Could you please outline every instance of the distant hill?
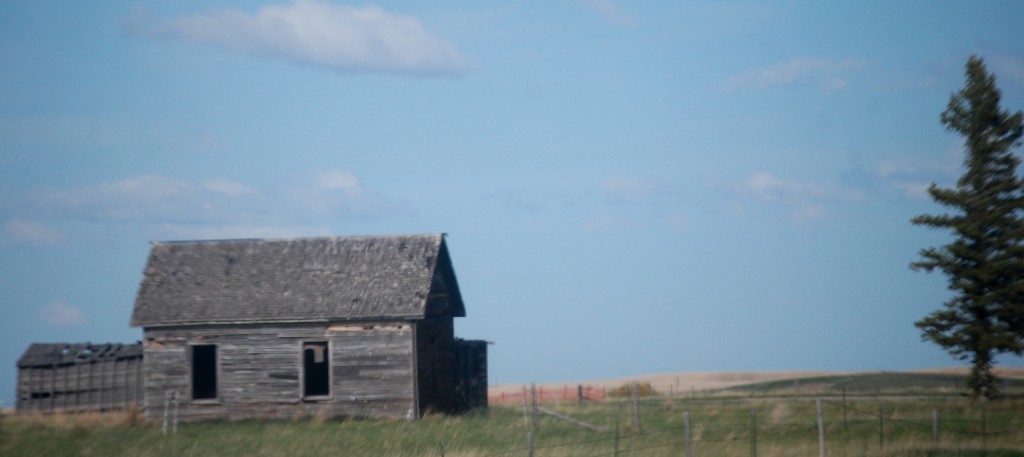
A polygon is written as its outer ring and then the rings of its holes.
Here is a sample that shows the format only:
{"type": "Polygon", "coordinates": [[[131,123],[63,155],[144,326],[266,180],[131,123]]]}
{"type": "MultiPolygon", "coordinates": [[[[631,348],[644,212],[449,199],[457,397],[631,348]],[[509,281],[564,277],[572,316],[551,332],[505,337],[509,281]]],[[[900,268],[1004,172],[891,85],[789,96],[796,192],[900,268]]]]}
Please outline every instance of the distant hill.
{"type": "MultiPolygon", "coordinates": [[[[953,394],[965,391],[966,367],[955,367],[902,372],[876,371],[842,372],[822,371],[738,372],[686,372],[653,374],[597,380],[538,383],[538,387],[554,389],[584,385],[610,389],[632,383],[648,383],[660,394],[666,395],[675,394],[679,395],[716,392],[724,394],[784,395],[826,393],[841,394],[845,386],[847,394],[953,394]]],[[[1004,380],[1004,393],[1024,394],[1024,368],[996,367],[996,374],[1004,380]]],[[[500,384],[491,386],[490,394],[521,392],[523,384],[500,384]]]]}
{"type": "MultiPolygon", "coordinates": [[[[801,378],[756,383],[732,387],[722,390],[728,392],[769,395],[795,395],[845,392],[852,395],[875,394],[954,394],[966,391],[965,375],[942,373],[896,372],[865,373],[801,378]]],[[[1024,393],[1024,380],[1016,378],[1004,378],[1002,388],[1003,393],[1024,393]]]]}

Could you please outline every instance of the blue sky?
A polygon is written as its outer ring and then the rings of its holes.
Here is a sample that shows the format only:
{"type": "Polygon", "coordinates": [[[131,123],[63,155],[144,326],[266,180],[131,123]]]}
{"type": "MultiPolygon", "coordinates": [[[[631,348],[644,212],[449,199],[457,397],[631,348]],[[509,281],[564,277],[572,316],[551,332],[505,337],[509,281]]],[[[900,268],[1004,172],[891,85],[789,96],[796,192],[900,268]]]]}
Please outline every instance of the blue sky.
{"type": "MultiPolygon", "coordinates": [[[[629,2],[574,0],[513,4],[465,1],[352,3],[282,2],[6,2],[0,5],[0,327],[0,402],[13,403],[16,359],[29,343],[39,341],[136,341],[142,333],[127,323],[151,240],[162,240],[445,232],[469,315],[455,324],[458,336],[491,340],[491,383],[573,380],[671,371],[912,369],[956,365],[957,361],[921,338],[913,323],[948,299],[943,276],[910,271],[919,249],[949,240],[946,234],[910,225],[913,215],[940,211],[923,192],[929,183],[951,184],[961,172],[962,143],[938,122],[950,94],[963,85],[963,66],[970,54],[982,56],[997,76],[1007,110],[1024,109],[1024,5],[1019,2],[629,2]]],[[[1003,357],[1001,365],[1024,366],[1021,358],[1003,357]]]]}

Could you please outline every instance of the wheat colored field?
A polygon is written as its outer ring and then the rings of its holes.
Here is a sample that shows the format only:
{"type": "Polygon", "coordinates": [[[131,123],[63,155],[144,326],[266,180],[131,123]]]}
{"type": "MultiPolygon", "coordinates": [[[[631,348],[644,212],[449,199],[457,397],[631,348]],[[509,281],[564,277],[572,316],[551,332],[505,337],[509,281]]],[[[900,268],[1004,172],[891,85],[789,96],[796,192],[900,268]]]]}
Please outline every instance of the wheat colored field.
{"type": "MultiPolygon", "coordinates": [[[[767,372],[685,372],[652,374],[593,380],[579,380],[560,382],[536,383],[537,387],[548,389],[556,389],[571,386],[584,385],[599,388],[612,388],[634,383],[648,383],[659,393],[703,391],[717,390],[767,382],[835,376],[844,376],[880,373],[873,371],[781,371],[767,372]]],[[[967,367],[949,367],[910,371],[907,373],[959,375],[966,376],[968,372],[967,367]]],[[[1024,368],[997,367],[994,372],[1003,379],[1024,381],[1024,368]]],[[[523,384],[494,384],[489,390],[490,396],[521,392],[523,384]]]]}

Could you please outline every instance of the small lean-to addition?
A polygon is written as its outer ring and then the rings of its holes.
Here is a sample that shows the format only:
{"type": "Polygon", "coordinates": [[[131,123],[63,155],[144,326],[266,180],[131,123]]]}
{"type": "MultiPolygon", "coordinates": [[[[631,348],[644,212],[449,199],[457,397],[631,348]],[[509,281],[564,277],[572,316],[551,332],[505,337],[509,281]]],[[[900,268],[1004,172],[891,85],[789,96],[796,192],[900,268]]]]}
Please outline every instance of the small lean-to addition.
{"type": "Polygon", "coordinates": [[[175,242],[153,243],[134,306],[130,324],[143,328],[143,404],[149,418],[159,418],[169,394],[179,399],[181,419],[291,418],[313,415],[415,418],[430,412],[455,413],[486,405],[486,342],[466,341],[454,337],[453,319],[466,314],[443,233],[424,235],[175,242]]]}

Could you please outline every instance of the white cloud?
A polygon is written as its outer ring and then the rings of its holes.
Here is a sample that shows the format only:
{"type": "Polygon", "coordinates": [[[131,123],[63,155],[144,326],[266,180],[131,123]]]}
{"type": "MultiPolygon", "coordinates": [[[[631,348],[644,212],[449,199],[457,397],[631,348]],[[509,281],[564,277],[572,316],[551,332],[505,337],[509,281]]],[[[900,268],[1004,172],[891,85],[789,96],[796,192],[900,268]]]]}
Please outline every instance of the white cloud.
{"type": "Polygon", "coordinates": [[[182,181],[153,175],[144,175],[110,183],[102,183],[95,189],[95,193],[108,196],[118,196],[130,198],[147,199],[161,198],[178,194],[190,186],[182,181]]]}
{"type": "Polygon", "coordinates": [[[844,89],[848,84],[850,76],[864,66],[864,62],[856,59],[847,59],[840,61],[827,59],[805,58],[795,58],[788,61],[778,63],[764,68],[743,73],[729,78],[725,83],[726,90],[731,92],[789,86],[804,81],[809,80],[817,84],[823,92],[829,93],[844,89]]]}
{"type": "Polygon", "coordinates": [[[745,179],[737,188],[740,193],[763,203],[778,205],[789,208],[794,221],[801,223],[822,218],[827,214],[827,205],[841,203],[852,203],[862,201],[865,197],[865,193],[859,190],[841,187],[830,183],[804,182],[783,179],[766,172],[758,172],[745,179]]]}
{"type": "Polygon", "coordinates": [[[302,206],[323,218],[332,218],[343,213],[365,218],[374,218],[386,215],[408,215],[414,212],[410,206],[402,201],[392,199],[366,189],[355,175],[343,169],[335,169],[322,172],[314,177],[310,186],[301,187],[293,191],[293,198],[302,206]]]}
{"type": "Polygon", "coordinates": [[[6,222],[3,227],[2,237],[0,237],[0,245],[53,245],[58,244],[64,240],[63,232],[34,221],[16,218],[6,222]]]}
{"type": "Polygon", "coordinates": [[[190,221],[216,219],[236,216],[230,209],[238,207],[239,197],[244,196],[240,186],[225,180],[215,180],[200,186],[180,180],[154,175],[143,175],[95,185],[65,189],[47,189],[36,193],[33,203],[43,208],[57,211],[82,219],[132,221],[163,220],[190,221]]]}
{"type": "Polygon", "coordinates": [[[63,328],[83,326],[87,321],[83,312],[80,308],[61,301],[56,301],[39,310],[38,315],[40,319],[50,326],[63,328]]]}
{"type": "Polygon", "coordinates": [[[279,238],[287,238],[325,236],[331,235],[331,231],[326,226],[304,226],[300,225],[292,226],[257,225],[228,224],[218,225],[195,225],[161,224],[158,228],[162,236],[168,239],[200,239],[204,240],[219,239],[279,238]]]}
{"type": "Polygon", "coordinates": [[[748,178],[745,183],[746,189],[763,200],[773,201],[777,199],[777,190],[785,187],[786,183],[780,179],[766,173],[761,172],[754,175],[748,178]]]}
{"type": "Polygon", "coordinates": [[[875,170],[879,177],[884,179],[902,176],[928,175],[946,177],[952,176],[956,171],[958,164],[953,160],[942,160],[938,161],[934,160],[910,159],[894,159],[882,161],[878,163],[875,170]]]}
{"type": "Polygon", "coordinates": [[[344,170],[331,170],[320,174],[316,179],[316,184],[320,189],[331,190],[338,190],[349,195],[359,195],[363,193],[362,187],[357,177],[350,173],[344,170]]]}
{"type": "Polygon", "coordinates": [[[328,235],[329,228],[341,223],[409,216],[416,212],[409,204],[366,188],[355,175],[340,168],[300,177],[295,183],[275,189],[258,189],[247,184],[222,178],[199,181],[190,181],[155,175],[145,175],[80,187],[34,189],[18,194],[0,195],[0,247],[15,245],[44,245],[63,242],[70,237],[52,227],[100,226],[104,230],[121,226],[152,239],[272,238],[328,235]]]}
{"type": "Polygon", "coordinates": [[[746,192],[760,200],[767,202],[793,203],[830,200],[858,201],[864,198],[863,192],[841,188],[832,184],[824,183],[802,182],[790,180],[784,180],[765,172],[760,172],[752,175],[745,180],[742,187],[746,192]]]}
{"type": "Polygon", "coordinates": [[[316,65],[342,72],[385,72],[435,74],[455,74],[467,71],[472,64],[454,45],[426,30],[417,18],[386,11],[376,6],[354,7],[313,0],[298,0],[288,5],[267,5],[253,13],[232,9],[170,19],[156,25],[148,25],[139,13],[125,20],[122,28],[131,33],[159,37],[171,37],[251,55],[283,58],[300,63],[316,65]]]}
{"type": "Polygon", "coordinates": [[[243,184],[223,179],[216,179],[205,183],[204,182],[204,187],[209,190],[232,196],[237,196],[256,192],[253,189],[243,184]]]}
{"type": "Polygon", "coordinates": [[[889,186],[900,190],[906,197],[916,199],[931,199],[928,189],[933,182],[945,186],[950,186],[954,185],[961,168],[962,152],[963,147],[961,143],[957,142],[951,144],[943,156],[919,158],[895,158],[879,162],[874,168],[874,173],[885,183],[889,186]]]}
{"type": "Polygon", "coordinates": [[[622,10],[619,5],[611,0],[583,0],[583,4],[600,15],[606,20],[617,25],[628,27],[634,27],[637,23],[635,18],[622,10]]]}

